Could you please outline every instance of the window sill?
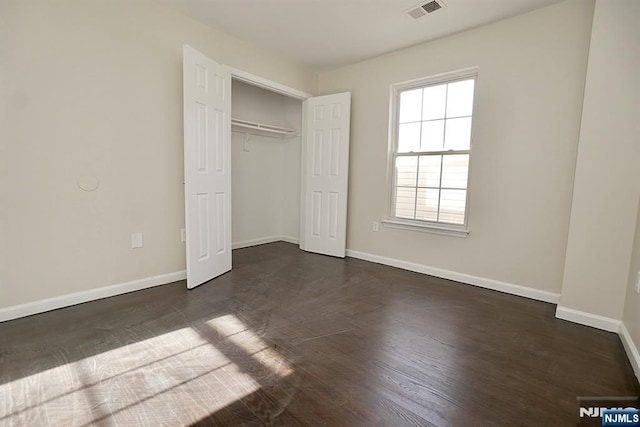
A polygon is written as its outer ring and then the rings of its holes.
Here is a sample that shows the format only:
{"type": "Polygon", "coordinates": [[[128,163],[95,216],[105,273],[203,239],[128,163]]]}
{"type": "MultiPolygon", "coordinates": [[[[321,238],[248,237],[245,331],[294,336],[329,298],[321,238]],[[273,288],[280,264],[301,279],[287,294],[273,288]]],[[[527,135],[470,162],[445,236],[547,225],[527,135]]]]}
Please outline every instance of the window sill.
{"type": "Polygon", "coordinates": [[[424,232],[462,238],[466,238],[470,232],[470,230],[460,227],[435,224],[420,223],[412,221],[406,221],[394,219],[390,219],[381,221],[384,227],[424,232]]]}

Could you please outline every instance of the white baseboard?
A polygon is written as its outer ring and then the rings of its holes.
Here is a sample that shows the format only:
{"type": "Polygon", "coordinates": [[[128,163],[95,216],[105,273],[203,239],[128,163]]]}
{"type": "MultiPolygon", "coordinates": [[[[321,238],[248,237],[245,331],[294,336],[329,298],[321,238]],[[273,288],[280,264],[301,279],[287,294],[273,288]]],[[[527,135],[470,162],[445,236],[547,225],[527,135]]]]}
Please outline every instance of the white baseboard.
{"type": "Polygon", "coordinates": [[[495,280],[447,270],[385,257],[347,249],[347,256],[403,269],[459,282],[523,297],[556,304],[559,302],[559,294],[495,280]]]}
{"type": "Polygon", "coordinates": [[[0,308],[0,322],[11,320],[57,309],[126,293],[166,284],[186,279],[186,270],[169,273],[136,280],[124,283],[107,286],[32,302],[12,306],[4,308],[0,308]]]}
{"type": "Polygon", "coordinates": [[[280,240],[285,242],[294,244],[298,245],[300,243],[299,238],[295,237],[287,236],[282,236],[281,235],[280,240]]]}
{"type": "Polygon", "coordinates": [[[240,249],[253,246],[276,242],[283,239],[279,236],[272,236],[268,237],[237,242],[232,244],[232,249],[240,249]]]}
{"type": "Polygon", "coordinates": [[[556,311],[556,318],[569,321],[580,324],[603,330],[618,333],[621,323],[619,320],[614,319],[590,313],[569,308],[558,305],[556,311]]]}
{"type": "Polygon", "coordinates": [[[621,340],[634,371],[637,378],[640,382],[640,353],[637,347],[623,322],[620,325],[619,333],[621,340]]]}
{"type": "Polygon", "coordinates": [[[288,236],[272,236],[256,239],[237,242],[232,244],[232,249],[240,249],[259,245],[281,241],[284,241],[290,243],[298,244],[299,240],[296,238],[288,236]]]}
{"type": "MultiPolygon", "coordinates": [[[[131,292],[186,279],[186,270],[140,279],[124,283],[107,286],[89,290],[31,302],[2,308],[0,308],[0,322],[11,320],[32,315],[87,302],[131,292]]],[[[280,241],[298,244],[298,239],[290,236],[273,236],[270,237],[235,243],[231,246],[235,249],[280,241]]]]}

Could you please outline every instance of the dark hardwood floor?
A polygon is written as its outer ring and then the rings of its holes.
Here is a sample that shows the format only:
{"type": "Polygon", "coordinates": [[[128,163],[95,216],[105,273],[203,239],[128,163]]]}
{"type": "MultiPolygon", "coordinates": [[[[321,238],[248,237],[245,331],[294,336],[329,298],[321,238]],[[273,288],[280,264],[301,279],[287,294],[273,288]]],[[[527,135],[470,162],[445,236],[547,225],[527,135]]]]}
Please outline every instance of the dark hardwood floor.
{"type": "Polygon", "coordinates": [[[0,324],[0,426],[88,425],[149,426],[205,425],[412,426],[574,426],[578,420],[577,396],[637,396],[640,390],[617,335],[554,319],[556,306],[349,258],[344,260],[300,252],[295,245],[277,243],[234,251],[234,271],[189,292],[180,282],[0,324]]]}

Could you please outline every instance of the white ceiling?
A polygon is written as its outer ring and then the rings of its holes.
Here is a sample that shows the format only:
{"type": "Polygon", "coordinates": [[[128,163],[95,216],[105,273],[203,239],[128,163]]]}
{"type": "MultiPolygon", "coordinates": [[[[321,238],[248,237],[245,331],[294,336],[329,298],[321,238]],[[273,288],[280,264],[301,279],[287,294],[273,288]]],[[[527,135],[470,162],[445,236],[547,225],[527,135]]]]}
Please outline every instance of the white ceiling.
{"type": "Polygon", "coordinates": [[[316,69],[325,69],[353,63],[385,53],[462,31],[553,4],[563,0],[442,0],[447,7],[415,20],[408,17],[404,11],[420,3],[415,0],[154,0],[157,2],[238,38],[316,69]]]}

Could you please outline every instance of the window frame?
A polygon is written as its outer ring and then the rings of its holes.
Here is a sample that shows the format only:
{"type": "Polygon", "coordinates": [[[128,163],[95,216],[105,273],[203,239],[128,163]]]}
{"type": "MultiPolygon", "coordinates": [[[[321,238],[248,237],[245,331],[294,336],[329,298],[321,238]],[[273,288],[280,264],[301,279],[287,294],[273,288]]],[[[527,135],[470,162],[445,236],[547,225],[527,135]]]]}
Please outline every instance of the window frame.
{"type": "MultiPolygon", "coordinates": [[[[388,152],[387,196],[386,217],[382,222],[385,227],[403,229],[447,235],[457,237],[467,237],[470,232],[468,227],[470,192],[469,187],[471,172],[473,144],[474,124],[473,124],[476,111],[476,93],[478,77],[478,66],[440,74],[408,81],[392,84],[390,88],[390,102],[388,152]],[[396,158],[400,156],[412,156],[408,153],[397,154],[399,130],[400,98],[401,93],[410,90],[470,79],[475,79],[472,113],[471,137],[469,149],[453,151],[449,154],[469,154],[469,163],[467,177],[464,224],[455,224],[442,222],[402,218],[395,216],[395,166],[396,158]]],[[[448,153],[443,150],[434,153],[448,153]]],[[[423,154],[428,152],[418,152],[423,154]]]]}

